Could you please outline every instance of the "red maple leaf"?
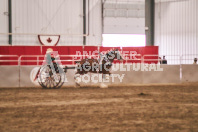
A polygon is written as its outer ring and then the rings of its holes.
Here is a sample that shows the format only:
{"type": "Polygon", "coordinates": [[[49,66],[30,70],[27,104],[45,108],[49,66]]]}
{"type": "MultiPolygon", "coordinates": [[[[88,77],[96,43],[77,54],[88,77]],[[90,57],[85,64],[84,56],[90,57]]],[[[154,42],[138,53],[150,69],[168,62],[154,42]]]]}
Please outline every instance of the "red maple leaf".
{"type": "Polygon", "coordinates": [[[48,43],[51,43],[52,39],[49,37],[47,40],[48,43]]]}

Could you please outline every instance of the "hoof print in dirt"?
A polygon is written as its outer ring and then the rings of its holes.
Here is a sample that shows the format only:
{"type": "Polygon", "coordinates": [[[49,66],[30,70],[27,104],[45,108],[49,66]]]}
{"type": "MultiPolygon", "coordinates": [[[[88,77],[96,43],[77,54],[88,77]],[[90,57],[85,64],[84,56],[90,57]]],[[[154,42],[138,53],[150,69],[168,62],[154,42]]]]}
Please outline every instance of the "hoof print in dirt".
{"type": "Polygon", "coordinates": [[[137,95],[144,96],[149,95],[147,94],[141,93],[137,95]]]}

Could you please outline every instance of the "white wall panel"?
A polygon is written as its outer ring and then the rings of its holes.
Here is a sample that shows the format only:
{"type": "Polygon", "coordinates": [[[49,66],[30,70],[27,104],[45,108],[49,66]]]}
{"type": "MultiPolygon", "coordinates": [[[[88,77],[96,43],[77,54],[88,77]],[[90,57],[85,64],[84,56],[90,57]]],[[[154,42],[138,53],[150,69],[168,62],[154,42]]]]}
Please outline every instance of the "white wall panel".
{"type": "MultiPolygon", "coordinates": [[[[38,39],[37,34],[69,34],[67,35],[62,35],[58,45],[83,45],[83,0],[12,0],[12,26],[14,34],[33,34],[31,35],[13,35],[13,45],[40,45],[38,39]]],[[[86,17],[87,23],[87,34],[90,34],[86,39],[86,45],[101,45],[102,41],[102,0],[87,0],[87,12],[86,17]]],[[[7,0],[1,0],[0,7],[1,5],[0,11],[2,15],[0,15],[1,25],[0,31],[3,33],[8,33],[8,16],[2,14],[7,10],[8,5],[7,0]]],[[[0,35],[0,45],[7,43],[8,39],[8,35],[0,35]]]]}
{"type": "MultiPolygon", "coordinates": [[[[8,0],[0,0],[0,33],[8,33],[8,0]]],[[[0,44],[4,45],[8,44],[8,35],[0,35],[0,44]]]]}
{"type": "Polygon", "coordinates": [[[144,0],[135,1],[133,0],[129,0],[125,1],[121,0],[106,0],[104,3],[103,9],[104,11],[103,18],[104,16],[103,25],[103,33],[106,34],[145,34],[145,5],[144,0]]]}
{"type": "MultiPolygon", "coordinates": [[[[170,55],[198,54],[198,32],[197,34],[198,28],[197,24],[198,22],[198,1],[196,0],[173,0],[169,1],[159,0],[156,2],[155,17],[155,45],[159,45],[159,54],[164,55],[170,55]]],[[[198,57],[197,55],[193,55],[195,56],[193,57],[192,55],[192,60],[184,61],[184,63],[189,63],[190,65],[193,61],[194,57],[198,57]]],[[[168,60],[173,58],[171,56],[167,56],[168,60]]],[[[174,62],[172,63],[180,63],[179,60],[174,62]]]]}
{"type": "MultiPolygon", "coordinates": [[[[13,6],[13,33],[32,33],[55,34],[71,34],[71,35],[75,34],[82,35],[83,33],[83,14],[82,16],[83,7],[82,0],[27,0],[14,0],[12,4],[13,6]]],[[[16,45],[39,45],[38,41],[37,36],[25,35],[24,36],[20,35],[21,36],[13,36],[13,44],[16,45]]],[[[78,37],[74,36],[66,36],[62,35],[60,40],[59,45],[78,45],[82,44],[83,38],[82,40],[82,36],[78,37]]]]}
{"type": "Polygon", "coordinates": [[[107,34],[114,34],[112,33],[119,34],[145,34],[145,33],[144,29],[145,30],[144,26],[143,26],[145,22],[145,18],[138,18],[140,19],[135,18],[131,18],[117,17],[116,18],[112,17],[105,17],[104,20],[104,33],[107,34]]]}
{"type": "Polygon", "coordinates": [[[86,40],[88,42],[85,44],[90,45],[101,45],[102,41],[102,0],[89,0],[89,23],[88,21],[89,28],[89,32],[88,30],[89,35],[86,40]]]}

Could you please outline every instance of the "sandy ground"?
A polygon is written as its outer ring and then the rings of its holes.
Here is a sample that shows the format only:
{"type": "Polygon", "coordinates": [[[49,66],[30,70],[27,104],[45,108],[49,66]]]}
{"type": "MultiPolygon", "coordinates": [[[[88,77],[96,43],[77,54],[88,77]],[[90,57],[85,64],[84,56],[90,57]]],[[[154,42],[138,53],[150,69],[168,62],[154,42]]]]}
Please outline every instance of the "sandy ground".
{"type": "Polygon", "coordinates": [[[93,132],[97,131],[104,132],[116,131],[137,132],[143,132],[147,131],[152,132],[171,132],[175,131],[180,132],[198,132],[198,84],[187,84],[185,85],[165,85],[143,86],[112,86],[107,89],[102,89],[95,87],[69,88],[53,89],[27,88],[0,88],[0,132],[18,131],[22,132],[33,131],[58,131],[60,132],[65,131],[69,132],[74,131],[88,131],[93,132]],[[139,93],[145,93],[142,95],[139,93]]]}

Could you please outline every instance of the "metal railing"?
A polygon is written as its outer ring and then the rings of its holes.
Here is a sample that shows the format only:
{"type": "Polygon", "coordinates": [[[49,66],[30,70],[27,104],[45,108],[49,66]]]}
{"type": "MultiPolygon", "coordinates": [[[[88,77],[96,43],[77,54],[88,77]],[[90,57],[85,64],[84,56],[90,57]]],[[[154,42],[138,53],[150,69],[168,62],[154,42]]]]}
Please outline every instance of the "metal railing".
{"type": "Polygon", "coordinates": [[[8,62],[13,63],[17,63],[18,65],[19,57],[18,55],[0,55],[0,63],[4,62],[7,63],[8,62]],[[3,59],[2,61],[2,58],[17,58],[13,60],[9,59],[3,59]]]}
{"type": "MultiPolygon", "coordinates": [[[[36,65],[40,65],[43,61],[44,62],[45,55],[20,55],[22,56],[14,55],[0,55],[0,61],[0,65],[10,65],[8,64],[1,64],[1,63],[5,62],[6,63],[15,63],[15,65],[24,65],[21,63],[28,63],[32,62],[36,64],[36,65]],[[4,58],[8,58],[9,59],[4,59],[4,58]],[[31,58],[33,59],[30,59],[31,58]]],[[[150,62],[159,63],[160,59],[158,58],[164,56],[162,55],[145,55],[137,54],[133,55],[129,54],[125,54],[121,56],[124,60],[125,61],[121,63],[131,63],[135,61],[136,61],[135,63],[146,63],[150,62]]],[[[184,64],[193,64],[193,62],[194,58],[198,58],[198,54],[186,54],[182,55],[166,55],[168,62],[168,64],[179,64],[177,65],[184,64]]],[[[59,55],[60,59],[59,61],[62,62],[70,62],[70,64],[75,65],[75,61],[79,61],[84,58],[94,58],[92,57],[98,58],[98,55],[59,55]],[[66,58],[68,59],[65,59],[66,58]]],[[[115,60],[117,60],[116,58],[115,60]]]]}
{"type": "Polygon", "coordinates": [[[128,63],[130,61],[140,61],[142,63],[143,60],[141,59],[143,59],[141,54],[125,54],[122,56],[123,58],[126,62],[124,63],[128,63]]]}
{"type": "MultiPolygon", "coordinates": [[[[182,61],[181,55],[166,55],[166,59],[168,62],[168,64],[178,64],[178,65],[182,64],[182,63],[181,59],[182,61]]],[[[143,62],[151,61],[155,61],[156,62],[157,60],[158,64],[162,59],[159,59],[160,56],[162,58],[163,55],[143,55],[143,62]],[[146,57],[157,57],[154,59],[146,59],[146,57]]]]}
{"type": "MultiPolygon", "coordinates": [[[[45,59],[44,58],[47,56],[43,55],[21,55],[18,60],[20,66],[22,64],[20,63],[27,62],[36,62],[37,65],[39,65],[39,62],[41,62],[45,63],[45,59]],[[23,60],[23,58],[36,58],[36,60],[26,60],[28,59],[23,60]],[[41,60],[40,60],[41,56],[43,59],[41,60]]],[[[60,55],[58,56],[63,58],[64,57],[72,58],[70,59],[65,59],[55,60],[58,62],[72,62],[72,65],[76,64],[73,62],[77,61],[79,61],[82,59],[75,59],[78,57],[84,57],[82,58],[91,57],[97,57],[97,55],[90,55],[92,56],[84,55],[60,55]]]]}
{"type": "MultiPolygon", "coordinates": [[[[59,55],[60,58],[69,57],[72,59],[66,59],[68,60],[62,59],[60,59],[60,62],[72,62],[72,65],[75,65],[74,61],[75,63],[75,61],[79,61],[86,58],[90,58],[95,57],[97,60],[99,56],[97,55],[59,55]],[[80,59],[76,59],[79,57],[80,57],[80,59]]],[[[21,63],[26,62],[36,62],[37,65],[39,65],[39,62],[43,62],[46,60],[42,59],[41,61],[40,58],[41,57],[45,58],[44,57],[46,56],[44,55],[21,55],[19,58],[19,65],[21,65],[21,63]],[[36,58],[36,60],[23,60],[23,58],[36,58]]],[[[134,61],[136,60],[142,62],[142,58],[141,54],[138,54],[134,56],[135,55],[131,55],[125,54],[127,55],[123,55],[124,60],[127,61],[124,63],[127,63],[129,61],[134,61]],[[140,57],[139,59],[134,57],[137,57],[137,56],[140,57]],[[128,58],[129,57],[127,56],[132,57],[134,58],[128,58]]],[[[116,58],[115,60],[117,60],[116,58]]]]}
{"type": "Polygon", "coordinates": [[[183,54],[181,57],[181,63],[184,63],[193,64],[194,60],[194,58],[198,58],[198,54],[183,54]]]}

